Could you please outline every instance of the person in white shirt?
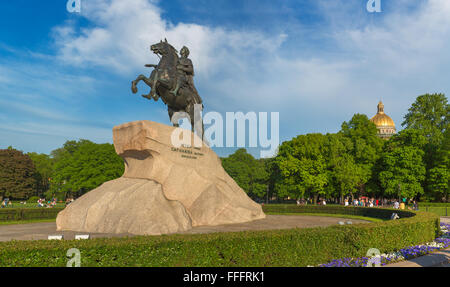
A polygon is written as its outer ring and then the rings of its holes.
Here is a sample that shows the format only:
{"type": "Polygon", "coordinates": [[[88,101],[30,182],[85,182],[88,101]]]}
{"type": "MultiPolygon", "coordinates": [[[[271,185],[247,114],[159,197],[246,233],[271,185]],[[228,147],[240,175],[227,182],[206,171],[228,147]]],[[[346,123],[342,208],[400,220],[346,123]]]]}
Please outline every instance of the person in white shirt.
{"type": "Polygon", "coordinates": [[[397,201],[395,201],[394,205],[394,209],[399,209],[399,202],[397,201]]]}

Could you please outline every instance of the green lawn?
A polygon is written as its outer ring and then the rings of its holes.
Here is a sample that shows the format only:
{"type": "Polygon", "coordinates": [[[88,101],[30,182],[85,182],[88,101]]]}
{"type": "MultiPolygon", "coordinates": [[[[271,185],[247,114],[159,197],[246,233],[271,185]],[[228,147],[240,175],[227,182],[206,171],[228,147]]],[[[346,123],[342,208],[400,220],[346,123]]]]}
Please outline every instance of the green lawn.
{"type": "Polygon", "coordinates": [[[287,215],[306,216],[316,216],[333,217],[349,219],[356,219],[365,220],[371,222],[380,222],[384,221],[384,220],[377,218],[366,217],[362,216],[350,215],[337,214],[317,213],[289,213],[265,212],[265,214],[270,215],[287,215]]]}
{"type": "Polygon", "coordinates": [[[437,214],[441,216],[450,216],[450,207],[432,206],[426,207],[428,206],[422,207],[419,206],[419,210],[422,211],[429,212],[437,214]]]}

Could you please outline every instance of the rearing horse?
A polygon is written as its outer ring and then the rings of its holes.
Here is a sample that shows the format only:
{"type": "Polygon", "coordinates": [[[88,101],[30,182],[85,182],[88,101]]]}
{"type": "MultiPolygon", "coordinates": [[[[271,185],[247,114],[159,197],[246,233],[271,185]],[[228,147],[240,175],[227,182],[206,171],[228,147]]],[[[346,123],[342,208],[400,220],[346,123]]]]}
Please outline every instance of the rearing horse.
{"type": "MultiPolygon", "coordinates": [[[[149,67],[153,67],[154,69],[149,78],[148,78],[141,74],[132,83],[132,92],[137,94],[137,85],[142,79],[151,89],[150,93],[142,96],[148,99],[153,99],[156,101],[160,98],[168,107],[168,112],[170,119],[174,126],[178,126],[178,119],[172,120],[174,113],[179,112],[186,112],[190,118],[192,130],[194,130],[194,105],[198,104],[203,107],[201,99],[198,95],[194,87],[186,85],[177,86],[177,69],[178,59],[179,59],[177,50],[165,40],[150,46],[150,50],[157,55],[160,56],[160,61],[158,65],[150,64],[144,66],[149,67]]],[[[201,126],[203,132],[203,122],[201,126]]]]}

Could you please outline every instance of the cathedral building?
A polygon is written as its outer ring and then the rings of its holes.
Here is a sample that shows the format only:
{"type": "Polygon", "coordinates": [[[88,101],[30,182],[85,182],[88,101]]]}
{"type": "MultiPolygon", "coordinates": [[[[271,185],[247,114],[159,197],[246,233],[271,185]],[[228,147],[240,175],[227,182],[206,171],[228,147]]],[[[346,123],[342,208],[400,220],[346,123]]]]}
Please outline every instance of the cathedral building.
{"type": "Polygon", "coordinates": [[[393,121],[389,116],[384,113],[384,104],[380,101],[378,105],[378,111],[376,115],[371,118],[371,120],[376,126],[378,130],[378,136],[384,139],[389,139],[392,135],[396,133],[396,130],[395,125],[393,121]]]}

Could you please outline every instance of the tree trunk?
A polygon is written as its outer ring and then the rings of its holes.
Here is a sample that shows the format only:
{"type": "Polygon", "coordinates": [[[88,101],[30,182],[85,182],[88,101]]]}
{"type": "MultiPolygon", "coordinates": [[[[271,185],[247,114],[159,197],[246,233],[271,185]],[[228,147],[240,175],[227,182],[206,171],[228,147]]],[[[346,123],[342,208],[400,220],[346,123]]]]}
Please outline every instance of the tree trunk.
{"type": "Polygon", "coordinates": [[[315,205],[317,205],[318,194],[314,194],[313,197],[314,202],[312,203],[315,205]]]}

